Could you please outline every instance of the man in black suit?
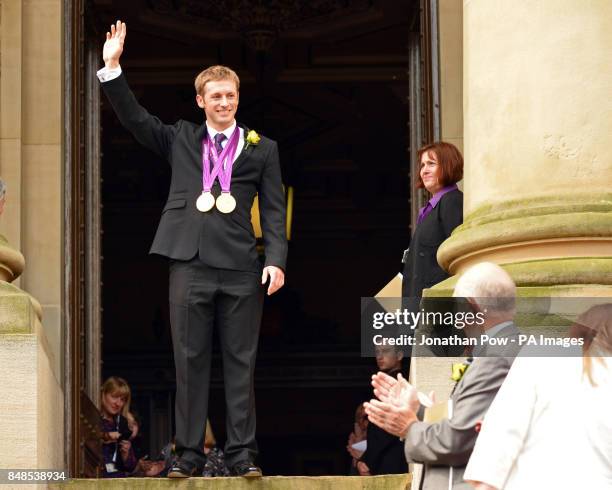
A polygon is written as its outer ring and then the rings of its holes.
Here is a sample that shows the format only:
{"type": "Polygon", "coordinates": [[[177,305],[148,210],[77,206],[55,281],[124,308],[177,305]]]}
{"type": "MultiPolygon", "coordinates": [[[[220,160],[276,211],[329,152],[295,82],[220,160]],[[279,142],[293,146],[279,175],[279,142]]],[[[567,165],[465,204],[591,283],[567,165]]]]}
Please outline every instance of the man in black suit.
{"type": "Polygon", "coordinates": [[[257,449],[255,438],[255,409],[253,377],[264,291],[262,286],[271,278],[267,293],[272,294],[283,286],[287,249],[285,230],[285,202],[276,143],[236,123],[235,116],[239,100],[239,78],[230,68],[219,66],[210,67],[199,74],[195,81],[197,105],[204,110],[206,121],[200,125],[181,120],[172,125],[165,124],[141,107],[127,85],[119,64],[126,35],[126,25],[119,20],[107,33],[103,53],[105,67],[98,72],[104,90],[121,122],[141,144],[166,159],[172,168],[171,190],[150,252],[170,258],[170,315],[177,383],[176,402],[176,448],[180,457],[168,475],[172,477],[186,477],[199,473],[206,459],[202,451],[208,404],[212,333],[214,324],[218,330],[222,350],[227,416],[226,462],[235,476],[261,476],[261,470],[253,464],[257,449]],[[266,257],[263,269],[258,258],[250,214],[254,198],[258,194],[266,257]]]}

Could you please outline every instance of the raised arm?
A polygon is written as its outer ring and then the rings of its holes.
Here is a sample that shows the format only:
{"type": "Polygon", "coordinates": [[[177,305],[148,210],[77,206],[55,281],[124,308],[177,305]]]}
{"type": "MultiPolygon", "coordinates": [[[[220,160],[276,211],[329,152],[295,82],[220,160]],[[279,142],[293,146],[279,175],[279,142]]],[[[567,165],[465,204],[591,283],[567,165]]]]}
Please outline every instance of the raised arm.
{"type": "Polygon", "coordinates": [[[106,66],[97,73],[102,82],[102,87],[121,123],[142,145],[170,162],[170,148],[180,124],[180,121],[174,125],[167,125],[163,123],[156,117],[149,114],[147,110],[139,104],[129,87],[125,77],[121,72],[119,61],[124,47],[127,30],[126,24],[118,20],[115,25],[111,25],[111,31],[106,33],[106,39],[103,49],[103,59],[106,66]],[[110,70],[116,71],[113,75],[108,76],[110,70]]]}

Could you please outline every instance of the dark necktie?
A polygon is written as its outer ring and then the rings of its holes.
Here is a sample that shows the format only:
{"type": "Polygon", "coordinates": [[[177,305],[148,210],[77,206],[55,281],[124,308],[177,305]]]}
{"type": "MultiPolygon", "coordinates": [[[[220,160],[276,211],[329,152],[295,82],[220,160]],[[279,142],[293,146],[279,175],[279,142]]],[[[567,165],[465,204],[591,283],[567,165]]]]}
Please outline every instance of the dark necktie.
{"type": "Polygon", "coordinates": [[[223,133],[217,133],[214,138],[214,144],[218,155],[220,155],[223,149],[222,144],[223,141],[225,141],[226,137],[223,133]]]}

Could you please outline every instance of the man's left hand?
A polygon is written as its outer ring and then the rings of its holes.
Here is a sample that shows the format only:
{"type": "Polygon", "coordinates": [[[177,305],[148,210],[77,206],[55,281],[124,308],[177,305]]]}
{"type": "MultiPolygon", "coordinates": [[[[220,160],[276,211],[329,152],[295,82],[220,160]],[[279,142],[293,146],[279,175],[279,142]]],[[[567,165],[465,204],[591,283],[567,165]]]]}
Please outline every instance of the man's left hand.
{"type": "Polygon", "coordinates": [[[402,406],[397,406],[393,404],[382,402],[373,398],[370,402],[365,402],[364,405],[369,421],[373,423],[389,433],[403,438],[412,424],[418,420],[414,411],[410,410],[407,404],[402,406]]]}
{"type": "Polygon", "coordinates": [[[267,282],[269,275],[270,279],[270,283],[267,290],[267,294],[270,295],[274,293],[281,288],[284,284],[284,272],[281,268],[274,266],[268,266],[263,269],[262,278],[262,286],[267,282]]]}

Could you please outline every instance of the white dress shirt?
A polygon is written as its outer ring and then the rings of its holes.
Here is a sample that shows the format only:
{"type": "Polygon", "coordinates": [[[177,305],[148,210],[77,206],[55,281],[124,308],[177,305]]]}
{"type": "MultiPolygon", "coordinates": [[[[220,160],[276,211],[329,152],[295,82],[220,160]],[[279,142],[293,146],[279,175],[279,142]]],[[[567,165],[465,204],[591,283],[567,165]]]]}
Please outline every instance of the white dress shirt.
{"type": "MultiPolygon", "coordinates": [[[[239,139],[238,144],[233,160],[234,163],[238,157],[243,149],[244,145],[244,130],[239,126],[239,139]]],[[[236,126],[236,120],[230,127],[229,127],[222,131],[221,131],[226,137],[221,144],[222,148],[225,148],[236,126]]],[[[207,120],[206,125],[208,133],[213,141],[215,137],[219,132],[210,126],[207,120]]],[[[225,167],[225,161],[224,163],[224,169],[225,167]]]]}
{"type": "Polygon", "coordinates": [[[97,76],[100,82],[104,83],[105,82],[110,81],[120,76],[122,72],[120,65],[116,68],[110,68],[104,67],[97,71],[97,76]]]}

